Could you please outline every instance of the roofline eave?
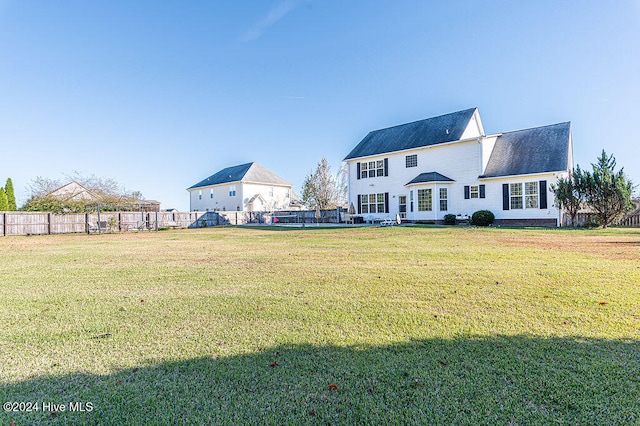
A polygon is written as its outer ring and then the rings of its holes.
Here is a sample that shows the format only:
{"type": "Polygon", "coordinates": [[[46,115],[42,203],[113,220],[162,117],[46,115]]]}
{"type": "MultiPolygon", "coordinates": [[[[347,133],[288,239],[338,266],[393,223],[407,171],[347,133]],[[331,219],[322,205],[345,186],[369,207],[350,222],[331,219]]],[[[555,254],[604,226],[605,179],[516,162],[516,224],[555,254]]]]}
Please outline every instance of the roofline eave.
{"type": "Polygon", "coordinates": [[[394,151],[388,151],[364,156],[356,157],[346,158],[341,161],[345,162],[349,162],[354,160],[375,157],[383,156],[389,154],[405,153],[407,152],[444,146],[460,143],[466,143],[475,141],[478,142],[487,136],[479,136],[457,140],[454,141],[444,142],[434,144],[394,151]]]}
{"type": "Polygon", "coordinates": [[[520,177],[524,178],[529,177],[533,177],[554,174],[557,178],[561,174],[569,173],[569,170],[561,170],[557,171],[550,171],[540,172],[521,174],[516,174],[496,176],[486,176],[482,175],[478,176],[478,180],[491,180],[508,179],[516,177],[520,177]]]}

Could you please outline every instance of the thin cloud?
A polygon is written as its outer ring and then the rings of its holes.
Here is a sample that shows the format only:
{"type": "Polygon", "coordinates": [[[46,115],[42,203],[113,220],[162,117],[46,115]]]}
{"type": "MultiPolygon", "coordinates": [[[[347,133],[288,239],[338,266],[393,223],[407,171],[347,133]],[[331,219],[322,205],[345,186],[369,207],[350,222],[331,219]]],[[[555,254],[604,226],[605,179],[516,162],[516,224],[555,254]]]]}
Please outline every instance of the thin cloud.
{"type": "Polygon", "coordinates": [[[280,2],[273,6],[264,18],[263,18],[252,27],[242,36],[241,41],[246,42],[255,40],[261,37],[265,31],[276,23],[291,11],[296,8],[299,3],[292,0],[286,0],[280,2]]]}

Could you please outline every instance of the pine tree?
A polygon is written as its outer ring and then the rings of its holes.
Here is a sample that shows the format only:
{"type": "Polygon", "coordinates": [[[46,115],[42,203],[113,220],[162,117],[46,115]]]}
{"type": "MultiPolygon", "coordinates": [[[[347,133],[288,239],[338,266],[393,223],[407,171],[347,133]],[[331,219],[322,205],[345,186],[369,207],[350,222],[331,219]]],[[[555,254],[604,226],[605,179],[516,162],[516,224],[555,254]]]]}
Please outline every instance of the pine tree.
{"type": "Polygon", "coordinates": [[[5,188],[0,187],[0,211],[7,211],[8,209],[8,203],[6,193],[4,189],[5,188]]]}
{"type": "Polygon", "coordinates": [[[5,189],[5,191],[7,199],[8,206],[7,210],[12,211],[16,211],[17,209],[14,190],[11,178],[8,178],[6,182],[5,189]]]}
{"type": "Polygon", "coordinates": [[[616,161],[614,155],[608,156],[603,149],[601,156],[597,158],[598,162],[592,165],[592,173],[585,171],[582,176],[586,203],[595,213],[599,220],[600,225],[605,228],[618,222],[628,211],[632,209],[633,204],[631,199],[632,189],[632,183],[626,177],[622,168],[617,172],[615,171],[616,161]]]}

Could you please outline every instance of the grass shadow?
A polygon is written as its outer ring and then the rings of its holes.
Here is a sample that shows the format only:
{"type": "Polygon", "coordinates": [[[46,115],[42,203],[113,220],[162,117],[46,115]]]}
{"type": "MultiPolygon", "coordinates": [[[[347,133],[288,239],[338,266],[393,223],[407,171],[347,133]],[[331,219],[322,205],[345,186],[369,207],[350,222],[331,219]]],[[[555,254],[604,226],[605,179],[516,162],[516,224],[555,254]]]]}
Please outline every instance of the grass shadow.
{"type": "Polygon", "coordinates": [[[80,372],[61,376],[38,377],[0,386],[0,401],[39,402],[40,410],[36,412],[2,412],[0,424],[39,424],[415,424],[638,424],[640,420],[640,342],[578,338],[544,338],[528,336],[496,336],[419,340],[383,346],[353,346],[349,347],[304,345],[275,347],[238,356],[222,358],[208,357],[151,364],[101,375],[80,372]],[[91,403],[92,411],[71,411],[70,402],[91,403]],[[65,411],[42,410],[42,402],[65,405],[65,411]]]}

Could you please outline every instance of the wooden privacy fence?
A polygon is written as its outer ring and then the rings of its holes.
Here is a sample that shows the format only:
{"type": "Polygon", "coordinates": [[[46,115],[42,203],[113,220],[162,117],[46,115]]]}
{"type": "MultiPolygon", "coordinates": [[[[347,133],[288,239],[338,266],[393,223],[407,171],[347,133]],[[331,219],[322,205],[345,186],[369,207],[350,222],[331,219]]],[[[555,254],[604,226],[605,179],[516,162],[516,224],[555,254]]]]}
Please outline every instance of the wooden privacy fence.
{"type": "Polygon", "coordinates": [[[52,234],[63,234],[76,233],[157,230],[163,228],[179,228],[198,227],[198,220],[206,212],[115,212],[59,214],[44,212],[0,212],[0,236],[10,236],[52,234]]]}
{"type": "MultiPolygon", "coordinates": [[[[640,210],[637,210],[627,215],[615,226],[632,227],[640,227],[640,210]]],[[[575,222],[575,226],[587,226],[588,224],[595,223],[597,219],[596,215],[592,213],[578,213],[575,222]]],[[[565,215],[563,222],[563,226],[571,226],[571,221],[569,217],[565,215]]]]}
{"type": "Polygon", "coordinates": [[[265,212],[128,212],[72,213],[60,214],[45,212],[0,212],[0,236],[9,236],[82,233],[156,230],[166,228],[197,228],[221,225],[270,224],[336,223],[344,221],[344,211],[333,210],[320,210],[318,219],[316,210],[265,212]]]}

